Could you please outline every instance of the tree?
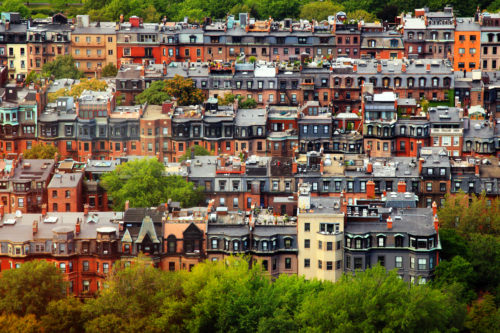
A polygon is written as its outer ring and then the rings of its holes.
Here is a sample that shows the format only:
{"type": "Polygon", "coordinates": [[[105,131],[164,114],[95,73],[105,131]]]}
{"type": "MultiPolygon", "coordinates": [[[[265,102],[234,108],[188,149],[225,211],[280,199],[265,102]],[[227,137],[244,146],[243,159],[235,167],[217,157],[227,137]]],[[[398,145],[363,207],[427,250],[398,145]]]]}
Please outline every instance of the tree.
{"type": "Polygon", "coordinates": [[[34,71],[30,71],[26,77],[25,82],[28,85],[32,83],[40,85],[41,83],[42,77],[43,79],[42,74],[34,71]]]}
{"type": "Polygon", "coordinates": [[[249,59],[249,63],[254,64],[257,60],[258,59],[254,56],[250,56],[249,59]]]}
{"type": "Polygon", "coordinates": [[[372,22],[376,21],[377,18],[374,14],[370,13],[365,10],[361,9],[358,9],[347,13],[347,20],[350,21],[352,20],[357,21],[364,21],[365,23],[372,22]]]}
{"type": "Polygon", "coordinates": [[[105,81],[93,78],[89,80],[90,79],[83,78],[79,83],[72,86],[70,90],[62,88],[57,91],[53,93],[49,93],[48,96],[49,102],[54,102],[58,98],[62,96],[71,96],[78,99],[85,90],[98,91],[104,91],[109,87],[105,81]]]}
{"type": "Polygon", "coordinates": [[[470,262],[458,255],[449,261],[442,260],[436,268],[435,274],[435,278],[432,282],[432,285],[437,288],[442,289],[455,284],[459,284],[456,288],[460,291],[460,299],[467,303],[475,297],[473,290],[473,282],[475,278],[475,275],[473,267],[470,262]]]}
{"type": "Polygon", "coordinates": [[[101,75],[102,74],[103,77],[115,77],[117,74],[118,70],[116,66],[112,63],[110,63],[103,67],[101,75]]]}
{"type": "Polygon", "coordinates": [[[141,104],[146,103],[156,105],[160,105],[171,97],[169,95],[165,90],[166,86],[166,81],[154,81],[149,87],[135,97],[136,103],[141,104]]]}
{"type": "Polygon", "coordinates": [[[203,92],[201,90],[194,87],[192,79],[186,78],[179,75],[175,75],[174,78],[167,80],[166,83],[165,90],[168,95],[177,98],[178,105],[195,105],[199,104],[203,102],[204,98],[203,92]]]}
{"type": "Polygon", "coordinates": [[[441,226],[445,228],[456,229],[459,234],[464,235],[476,233],[500,235],[500,200],[497,198],[489,200],[484,193],[478,196],[474,194],[469,195],[462,192],[453,195],[446,195],[444,206],[439,210],[438,214],[441,226]]]}
{"type": "Polygon", "coordinates": [[[0,331],[6,333],[17,333],[21,332],[26,333],[40,333],[40,325],[36,318],[36,316],[32,314],[27,315],[23,317],[20,317],[14,314],[0,314],[0,331]]]}
{"type": "Polygon", "coordinates": [[[236,98],[236,96],[230,93],[226,93],[223,98],[220,95],[218,98],[218,103],[220,106],[231,105],[233,104],[236,98]]]}
{"type": "MultiPolygon", "coordinates": [[[[212,152],[199,145],[195,145],[194,147],[193,145],[194,151],[194,156],[207,156],[212,155],[212,152]]],[[[179,158],[179,162],[181,162],[187,160],[191,158],[191,150],[189,149],[179,158]]]]}
{"type": "Polygon", "coordinates": [[[55,155],[58,151],[56,147],[52,145],[44,145],[40,143],[35,145],[30,149],[25,152],[24,151],[23,157],[26,159],[54,159],[55,155]]]}
{"type": "Polygon", "coordinates": [[[164,166],[154,158],[143,158],[145,159],[131,161],[120,165],[112,172],[105,174],[101,177],[101,183],[113,200],[113,208],[116,210],[124,210],[125,201],[129,200],[130,207],[147,207],[156,206],[170,199],[181,202],[182,207],[186,207],[198,205],[203,199],[203,188],[199,187],[195,189],[192,182],[188,182],[183,178],[179,176],[164,176],[164,166]]]}
{"type": "Polygon", "coordinates": [[[495,292],[500,284],[500,263],[500,237],[491,235],[471,234],[468,241],[471,256],[468,259],[473,267],[477,277],[475,280],[475,289],[478,291],[488,291],[495,292]]]}
{"type": "Polygon", "coordinates": [[[59,11],[64,11],[68,7],[71,2],[72,4],[74,0],[50,0],[49,2],[51,3],[52,7],[59,11]]]}
{"type": "Polygon", "coordinates": [[[0,279],[0,313],[9,314],[9,313],[21,316],[28,314],[33,314],[39,318],[45,314],[47,305],[51,301],[61,299],[65,296],[63,289],[64,285],[62,276],[59,269],[52,264],[42,260],[35,260],[23,263],[19,269],[13,269],[2,272],[0,279]]]}
{"type": "Polygon", "coordinates": [[[82,315],[82,303],[73,297],[69,297],[55,301],[52,301],[48,304],[46,314],[41,317],[40,324],[44,332],[63,333],[71,333],[82,332],[83,330],[84,319],[82,315]]]}
{"type": "Polygon", "coordinates": [[[305,4],[301,9],[300,12],[300,18],[310,20],[322,21],[327,19],[329,16],[333,15],[338,12],[344,10],[343,6],[337,3],[329,1],[316,1],[305,4]]]}
{"type": "Polygon", "coordinates": [[[240,100],[238,105],[239,109],[253,109],[257,107],[257,103],[255,99],[251,98],[246,98],[245,100],[241,99],[240,100]]]}
{"type": "Polygon", "coordinates": [[[469,332],[500,332],[500,309],[496,308],[494,297],[490,294],[486,294],[483,298],[478,300],[474,302],[467,316],[467,319],[465,323],[465,327],[471,331],[469,332]]]}
{"type": "Polygon", "coordinates": [[[22,17],[27,18],[31,15],[31,10],[25,5],[23,0],[5,0],[0,7],[1,11],[4,12],[18,12],[22,17]]]}
{"type": "Polygon", "coordinates": [[[42,74],[48,76],[52,76],[56,79],[67,78],[74,79],[78,79],[83,77],[83,72],[79,71],[75,64],[73,57],[70,55],[65,55],[61,56],[57,56],[54,61],[48,62],[42,66],[42,74]]]}
{"type": "Polygon", "coordinates": [[[411,285],[399,278],[396,271],[386,272],[385,268],[378,265],[364,272],[357,272],[355,276],[347,275],[335,284],[325,283],[325,289],[306,298],[301,305],[301,311],[298,317],[304,331],[324,332],[329,331],[333,328],[340,332],[369,332],[394,331],[417,332],[446,331],[460,328],[461,324],[460,318],[465,315],[465,307],[457,302],[454,296],[426,286],[411,285]]]}

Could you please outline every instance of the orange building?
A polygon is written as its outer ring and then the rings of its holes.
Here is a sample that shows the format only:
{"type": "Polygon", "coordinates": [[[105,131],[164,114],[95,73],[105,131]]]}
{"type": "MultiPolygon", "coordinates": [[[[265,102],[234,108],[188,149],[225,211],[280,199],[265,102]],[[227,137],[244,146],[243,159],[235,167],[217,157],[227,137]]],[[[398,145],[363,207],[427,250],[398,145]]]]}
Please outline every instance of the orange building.
{"type": "Polygon", "coordinates": [[[83,173],[66,173],[64,174],[55,174],[48,186],[48,212],[79,212],[83,211],[82,196],[83,173]]]}
{"type": "Polygon", "coordinates": [[[469,71],[481,68],[480,67],[480,56],[481,52],[480,47],[481,47],[480,38],[480,26],[478,22],[475,22],[473,18],[457,18],[456,21],[455,37],[454,52],[454,71],[469,71]]]}

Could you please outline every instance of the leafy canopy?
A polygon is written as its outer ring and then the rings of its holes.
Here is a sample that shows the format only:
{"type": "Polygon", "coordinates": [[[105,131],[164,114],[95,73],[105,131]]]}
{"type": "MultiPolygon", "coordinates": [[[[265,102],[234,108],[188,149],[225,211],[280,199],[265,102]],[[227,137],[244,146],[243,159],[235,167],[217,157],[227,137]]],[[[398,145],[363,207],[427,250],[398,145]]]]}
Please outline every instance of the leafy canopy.
{"type": "Polygon", "coordinates": [[[147,102],[149,104],[156,105],[160,105],[171,97],[169,95],[165,90],[166,86],[166,81],[154,81],[149,87],[135,97],[135,101],[139,104],[143,104],[147,102]]]}
{"type": "Polygon", "coordinates": [[[57,100],[57,98],[64,96],[71,96],[75,98],[75,99],[81,96],[84,90],[99,91],[104,91],[109,87],[105,81],[93,78],[89,80],[90,79],[82,78],[80,83],[73,85],[70,90],[62,88],[53,93],[48,93],[48,98],[49,102],[53,102],[57,100]]]}
{"type": "Polygon", "coordinates": [[[52,76],[56,79],[67,78],[74,79],[78,79],[83,77],[83,72],[79,71],[75,64],[73,57],[70,55],[65,55],[61,56],[57,56],[54,61],[48,62],[42,66],[42,74],[46,76],[52,76]]]}
{"type": "Polygon", "coordinates": [[[103,67],[101,75],[102,74],[103,77],[115,77],[117,74],[118,70],[116,66],[112,63],[110,63],[103,67]]]}
{"type": "Polygon", "coordinates": [[[301,9],[300,12],[300,18],[319,21],[326,20],[328,16],[333,15],[338,12],[344,10],[344,7],[340,4],[334,2],[328,1],[316,1],[305,4],[301,9]]]}
{"type": "Polygon", "coordinates": [[[174,78],[170,79],[165,82],[165,90],[168,95],[177,98],[178,105],[196,105],[202,103],[204,99],[204,96],[202,90],[194,87],[192,79],[183,77],[179,75],[175,75],[174,78]]]}
{"type": "Polygon", "coordinates": [[[147,207],[156,206],[170,199],[181,202],[182,207],[191,206],[197,206],[203,199],[203,188],[195,188],[192,182],[188,182],[180,176],[164,176],[164,166],[154,158],[143,158],[143,159],[131,161],[120,165],[112,172],[104,174],[101,178],[102,185],[113,199],[113,208],[116,210],[123,210],[127,199],[131,207],[147,207]]]}
{"type": "MultiPolygon", "coordinates": [[[[194,156],[207,156],[212,155],[212,152],[199,145],[195,145],[194,147],[193,145],[194,151],[194,156]]],[[[179,162],[186,161],[184,160],[189,160],[191,157],[191,149],[189,149],[179,158],[179,162]]]]}
{"type": "Polygon", "coordinates": [[[27,159],[53,159],[58,151],[56,147],[52,145],[44,145],[40,143],[35,145],[30,149],[23,153],[23,157],[27,159]]]}

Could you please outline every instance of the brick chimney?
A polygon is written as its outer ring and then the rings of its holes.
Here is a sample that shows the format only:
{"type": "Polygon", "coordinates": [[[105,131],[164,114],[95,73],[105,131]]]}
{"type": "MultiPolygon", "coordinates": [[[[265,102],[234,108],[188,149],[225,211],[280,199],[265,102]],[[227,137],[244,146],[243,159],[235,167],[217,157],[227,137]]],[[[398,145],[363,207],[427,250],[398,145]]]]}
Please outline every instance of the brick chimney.
{"type": "Polygon", "coordinates": [[[358,66],[356,62],[354,65],[353,63],[353,72],[357,72],[358,66]]]}
{"type": "Polygon", "coordinates": [[[89,213],[89,206],[88,204],[84,204],[83,210],[84,216],[87,216],[89,213]]]}
{"type": "Polygon", "coordinates": [[[423,167],[424,158],[419,158],[418,165],[418,174],[421,175],[423,167]]]}
{"type": "Polygon", "coordinates": [[[437,203],[434,201],[433,200],[432,206],[433,216],[436,216],[437,214],[437,203]]]}
{"type": "Polygon", "coordinates": [[[439,230],[439,220],[437,216],[434,216],[433,224],[436,231],[437,233],[439,230]]]}
{"type": "Polygon", "coordinates": [[[244,162],[241,163],[241,169],[240,167],[241,173],[242,174],[246,174],[246,163],[244,162]]]}
{"type": "Polygon", "coordinates": [[[130,203],[129,205],[129,200],[126,200],[125,203],[125,208],[124,206],[125,211],[129,210],[130,206],[129,208],[130,203]]]}
{"type": "Polygon", "coordinates": [[[475,166],[475,175],[476,177],[480,177],[480,167],[478,163],[476,163],[475,166]]]}
{"type": "Polygon", "coordinates": [[[76,221],[75,230],[77,236],[80,233],[81,229],[80,218],[77,218],[77,223],[76,221]]]}
{"type": "Polygon", "coordinates": [[[296,174],[298,171],[298,166],[296,161],[293,161],[292,164],[292,174],[296,174]]]}
{"type": "Polygon", "coordinates": [[[406,72],[406,64],[404,63],[402,63],[401,72],[404,72],[402,73],[406,72]]]}
{"type": "Polygon", "coordinates": [[[375,196],[375,185],[374,181],[370,180],[366,182],[366,189],[367,197],[370,198],[374,198],[375,196]]]}
{"type": "Polygon", "coordinates": [[[320,174],[323,175],[324,169],[324,163],[323,159],[321,159],[320,164],[320,174]]]}
{"type": "Polygon", "coordinates": [[[370,162],[368,162],[366,169],[366,173],[367,173],[371,174],[373,171],[373,164],[370,162]]]}
{"type": "Polygon", "coordinates": [[[377,71],[379,74],[382,70],[382,66],[383,65],[379,64],[377,66],[377,71]]]}
{"type": "Polygon", "coordinates": [[[41,209],[41,213],[43,217],[47,215],[47,204],[42,204],[41,209]]]}
{"type": "Polygon", "coordinates": [[[393,225],[393,221],[391,216],[388,216],[387,221],[387,229],[392,229],[393,225]]]}
{"type": "Polygon", "coordinates": [[[404,181],[399,181],[397,185],[398,192],[401,193],[405,193],[406,191],[406,182],[404,181]]]}
{"type": "Polygon", "coordinates": [[[39,221],[35,220],[34,219],[32,227],[33,235],[37,234],[38,230],[38,222],[39,221]]]}

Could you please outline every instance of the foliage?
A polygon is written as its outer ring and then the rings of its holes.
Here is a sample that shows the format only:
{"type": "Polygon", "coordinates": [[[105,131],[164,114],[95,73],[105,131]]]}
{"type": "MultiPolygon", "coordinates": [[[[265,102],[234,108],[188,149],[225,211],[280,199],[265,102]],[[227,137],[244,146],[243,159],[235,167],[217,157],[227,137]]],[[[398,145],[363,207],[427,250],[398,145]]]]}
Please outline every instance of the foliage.
{"type": "Polygon", "coordinates": [[[471,289],[471,286],[475,278],[475,275],[473,267],[470,262],[458,255],[449,261],[442,260],[436,268],[435,274],[435,278],[432,283],[436,287],[442,289],[455,285],[454,287],[461,294],[460,297],[463,301],[468,302],[475,298],[474,293],[471,289]]]}
{"type": "Polygon", "coordinates": [[[445,228],[456,229],[459,234],[464,235],[474,233],[500,235],[500,200],[497,198],[491,199],[491,204],[484,192],[478,196],[474,194],[469,195],[462,192],[452,195],[447,195],[444,206],[440,209],[438,214],[441,226],[445,228]]]}
{"type": "Polygon", "coordinates": [[[427,99],[423,98],[420,101],[421,108],[422,112],[427,113],[429,108],[429,101],[427,99]]]}
{"type": "Polygon", "coordinates": [[[50,301],[64,298],[63,285],[63,278],[58,268],[52,264],[42,260],[37,260],[24,263],[17,269],[13,269],[2,272],[0,279],[0,313],[5,314],[14,314],[20,316],[28,314],[32,314],[39,318],[46,313],[46,306],[50,301]]]}
{"type": "Polygon", "coordinates": [[[34,71],[30,71],[26,77],[25,82],[28,85],[32,83],[40,85],[43,77],[42,74],[34,71]]]}
{"type": "Polygon", "coordinates": [[[154,81],[149,87],[135,97],[136,103],[141,104],[146,103],[156,105],[160,105],[171,97],[169,95],[165,90],[166,86],[166,81],[154,81]]]}
{"type": "Polygon", "coordinates": [[[83,77],[83,72],[79,71],[75,64],[74,60],[71,55],[65,55],[61,56],[57,56],[54,61],[48,62],[42,66],[42,73],[46,76],[51,76],[57,79],[65,78],[76,79],[83,77]]]}
{"type": "Polygon", "coordinates": [[[364,21],[365,23],[374,22],[378,19],[376,17],[374,14],[370,13],[365,10],[361,9],[357,9],[355,10],[347,13],[347,20],[350,21],[352,20],[357,21],[364,21]]]}
{"type": "Polygon", "coordinates": [[[103,77],[115,77],[117,74],[118,70],[116,66],[112,63],[110,63],[103,67],[101,75],[102,74],[103,77]]]}
{"type": "Polygon", "coordinates": [[[48,304],[46,314],[41,319],[40,324],[44,332],[61,333],[71,333],[82,332],[83,330],[84,319],[82,315],[82,303],[73,297],[68,297],[56,301],[52,301],[48,304]]]}
{"type": "MultiPolygon", "coordinates": [[[[203,146],[198,145],[194,145],[194,155],[197,156],[207,156],[212,155],[212,152],[211,152],[203,147],[203,146]]],[[[179,158],[179,162],[181,162],[187,160],[191,158],[191,150],[189,149],[187,149],[185,153],[179,158]]]]}
{"type": "Polygon", "coordinates": [[[195,105],[199,104],[203,102],[204,98],[203,92],[199,88],[194,87],[192,79],[183,77],[179,75],[175,75],[174,78],[167,80],[165,84],[165,90],[168,95],[177,98],[178,105],[195,105]]]}
{"type": "Polygon", "coordinates": [[[223,98],[219,96],[218,99],[218,104],[221,106],[231,105],[234,103],[236,96],[230,93],[226,93],[223,98]]]}
{"type": "Polygon", "coordinates": [[[399,278],[396,271],[386,273],[385,268],[378,266],[369,270],[358,273],[354,276],[345,276],[336,284],[326,284],[324,290],[309,297],[302,303],[299,318],[304,328],[309,331],[320,332],[330,331],[331,327],[340,332],[367,332],[394,331],[417,332],[445,331],[461,325],[459,318],[464,316],[465,309],[463,305],[459,305],[451,294],[445,294],[438,290],[423,286],[411,286],[399,278]]]}
{"type": "Polygon", "coordinates": [[[44,145],[40,143],[40,144],[33,145],[31,149],[28,150],[23,153],[23,157],[26,159],[53,159],[58,151],[56,147],[52,145],[44,145]]]}
{"type": "Polygon", "coordinates": [[[338,12],[344,9],[342,5],[331,1],[313,1],[315,2],[310,2],[302,6],[300,13],[300,18],[310,20],[314,20],[318,21],[327,20],[328,16],[333,15],[338,12]]]}
{"type": "Polygon", "coordinates": [[[241,109],[253,109],[257,107],[257,102],[255,99],[251,98],[247,98],[244,100],[241,98],[239,101],[238,107],[241,109]]]}
{"type": "Polygon", "coordinates": [[[21,16],[26,18],[30,16],[31,11],[30,10],[25,4],[26,3],[22,0],[7,0],[3,1],[0,7],[1,12],[18,12],[21,16]]]}
{"type": "Polygon", "coordinates": [[[250,56],[249,59],[249,63],[250,63],[254,64],[257,60],[258,59],[254,56],[250,56]]]}
{"type": "Polygon", "coordinates": [[[467,316],[467,319],[464,326],[472,332],[500,332],[500,309],[497,308],[494,301],[494,297],[490,294],[486,294],[483,298],[478,300],[474,302],[467,316]]]}
{"type": "Polygon", "coordinates": [[[62,88],[57,91],[53,93],[48,93],[48,101],[53,102],[57,100],[57,98],[64,96],[71,96],[75,98],[75,99],[80,97],[82,93],[86,90],[97,91],[105,91],[108,86],[106,82],[102,80],[94,79],[96,78],[88,79],[83,78],[79,83],[72,86],[70,90],[62,88]]]}
{"type": "Polygon", "coordinates": [[[181,202],[182,207],[197,206],[203,199],[203,188],[200,187],[195,189],[193,183],[187,181],[183,178],[179,176],[164,176],[164,165],[153,158],[146,158],[132,161],[120,165],[112,172],[105,174],[101,177],[101,182],[104,187],[113,200],[113,208],[116,210],[123,210],[126,201],[129,200],[130,207],[147,207],[156,206],[170,199],[181,202]]]}
{"type": "Polygon", "coordinates": [[[0,314],[0,331],[6,333],[17,333],[21,332],[26,333],[36,333],[40,332],[40,325],[36,318],[36,316],[32,314],[26,315],[24,317],[20,317],[14,314],[0,314]]]}

